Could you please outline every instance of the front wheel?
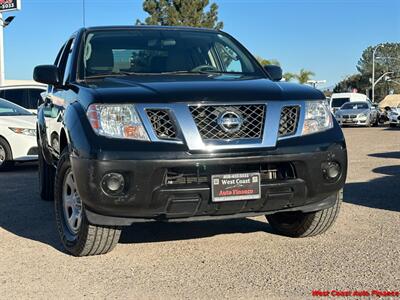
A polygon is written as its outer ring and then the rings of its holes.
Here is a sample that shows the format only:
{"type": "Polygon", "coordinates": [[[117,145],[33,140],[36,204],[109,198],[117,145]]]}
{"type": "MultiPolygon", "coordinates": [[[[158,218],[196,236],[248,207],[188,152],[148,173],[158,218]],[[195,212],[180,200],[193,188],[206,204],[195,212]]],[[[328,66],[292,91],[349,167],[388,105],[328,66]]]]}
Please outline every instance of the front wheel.
{"type": "Polygon", "coordinates": [[[69,153],[68,151],[64,151],[61,156],[57,168],[55,182],[55,211],[58,231],[63,245],[68,252],[75,256],[87,256],[103,254],[110,252],[117,244],[120,236],[121,230],[116,227],[108,226],[98,226],[90,224],[86,218],[84,205],[81,200],[76,185],[76,179],[72,171],[69,153]]]}
{"type": "Polygon", "coordinates": [[[3,170],[5,170],[12,165],[12,154],[11,149],[7,141],[0,137],[0,171],[3,170]]]}
{"type": "Polygon", "coordinates": [[[39,147],[38,162],[38,170],[39,184],[39,188],[40,198],[45,201],[53,201],[54,191],[54,183],[55,169],[52,165],[48,164],[44,158],[41,147],[40,149],[39,147]]]}
{"type": "Polygon", "coordinates": [[[306,237],[318,235],[323,233],[333,225],[339,213],[341,204],[343,200],[343,189],[336,193],[336,200],[334,206],[320,211],[307,213],[299,212],[284,212],[266,216],[269,223],[274,230],[280,234],[292,237],[306,237]]]}

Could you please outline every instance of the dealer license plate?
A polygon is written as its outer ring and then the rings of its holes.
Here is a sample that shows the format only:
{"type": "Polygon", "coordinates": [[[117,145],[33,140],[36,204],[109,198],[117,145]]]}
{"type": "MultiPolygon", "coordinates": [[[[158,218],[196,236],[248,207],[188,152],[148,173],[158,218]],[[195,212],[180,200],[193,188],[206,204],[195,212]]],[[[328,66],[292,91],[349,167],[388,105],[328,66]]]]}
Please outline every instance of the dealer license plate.
{"type": "Polygon", "coordinates": [[[239,174],[212,175],[212,201],[215,202],[231,201],[252,200],[259,199],[261,198],[260,177],[260,173],[243,173],[239,174]]]}

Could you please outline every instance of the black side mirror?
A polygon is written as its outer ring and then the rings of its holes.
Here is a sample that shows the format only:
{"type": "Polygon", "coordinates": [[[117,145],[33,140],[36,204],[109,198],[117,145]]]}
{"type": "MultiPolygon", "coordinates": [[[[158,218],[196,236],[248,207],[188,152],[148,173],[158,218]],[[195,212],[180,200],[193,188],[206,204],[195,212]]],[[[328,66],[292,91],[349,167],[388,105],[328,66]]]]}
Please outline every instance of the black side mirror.
{"type": "Polygon", "coordinates": [[[274,65],[268,65],[264,66],[265,71],[268,73],[273,81],[279,81],[281,80],[283,75],[282,74],[282,69],[280,66],[274,65]]]}
{"type": "Polygon", "coordinates": [[[33,79],[38,82],[41,83],[50,85],[59,86],[61,85],[60,75],[58,67],[54,65],[41,65],[34,68],[33,79]]]}

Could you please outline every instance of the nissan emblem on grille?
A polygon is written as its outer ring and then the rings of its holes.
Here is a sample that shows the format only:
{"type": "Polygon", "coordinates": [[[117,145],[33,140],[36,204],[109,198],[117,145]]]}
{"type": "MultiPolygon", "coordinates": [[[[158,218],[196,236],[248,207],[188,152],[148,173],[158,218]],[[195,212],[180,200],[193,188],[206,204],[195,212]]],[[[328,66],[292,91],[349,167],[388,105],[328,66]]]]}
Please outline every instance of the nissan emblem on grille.
{"type": "Polygon", "coordinates": [[[217,122],[218,124],[222,130],[228,133],[232,133],[236,132],[240,130],[243,124],[243,119],[236,112],[230,111],[226,111],[222,113],[218,116],[217,122]]]}
{"type": "Polygon", "coordinates": [[[198,105],[189,107],[202,139],[206,141],[215,140],[220,140],[261,139],[263,135],[263,131],[266,109],[265,104],[248,104],[244,105],[198,105]]]}

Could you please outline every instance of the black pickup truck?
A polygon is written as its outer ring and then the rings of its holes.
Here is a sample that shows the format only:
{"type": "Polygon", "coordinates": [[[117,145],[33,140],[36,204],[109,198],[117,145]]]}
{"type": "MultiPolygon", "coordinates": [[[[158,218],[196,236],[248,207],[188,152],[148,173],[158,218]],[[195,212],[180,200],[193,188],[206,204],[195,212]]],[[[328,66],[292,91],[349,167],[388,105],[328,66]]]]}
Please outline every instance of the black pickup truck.
{"type": "Polygon", "coordinates": [[[56,218],[61,239],[67,251],[76,256],[103,254],[112,250],[119,240],[121,227],[147,221],[187,221],[259,216],[265,214],[271,227],[281,234],[294,237],[305,237],[322,233],[334,223],[339,211],[347,170],[347,156],[345,140],[340,128],[332,116],[321,92],[308,86],[282,82],[282,69],[277,66],[262,67],[244,47],[228,34],[217,30],[177,27],[132,26],[83,28],[71,36],[60,51],[53,65],[37,66],[34,71],[34,80],[49,85],[38,113],[39,176],[41,199],[55,201],[56,218]]]}

